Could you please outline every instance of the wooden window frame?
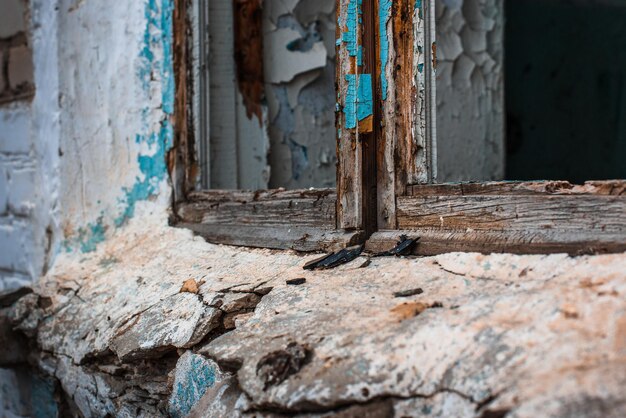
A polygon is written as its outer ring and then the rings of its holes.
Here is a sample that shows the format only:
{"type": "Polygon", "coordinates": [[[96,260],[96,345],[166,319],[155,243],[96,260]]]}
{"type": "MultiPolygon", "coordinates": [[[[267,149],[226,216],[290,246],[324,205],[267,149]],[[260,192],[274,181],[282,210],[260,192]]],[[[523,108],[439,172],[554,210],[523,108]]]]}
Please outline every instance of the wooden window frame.
{"type": "Polygon", "coordinates": [[[390,249],[402,235],[421,237],[414,254],[429,255],[453,251],[532,253],[565,252],[575,254],[626,251],[626,182],[621,180],[588,182],[579,187],[562,181],[436,184],[436,116],[435,93],[436,45],[434,41],[434,0],[421,0],[422,9],[416,8],[416,0],[351,0],[337,0],[338,27],[337,32],[337,189],[243,191],[239,190],[198,190],[200,168],[196,148],[201,147],[203,107],[196,92],[202,89],[202,68],[194,62],[201,53],[196,42],[205,17],[193,10],[199,0],[175,0],[174,31],[174,60],[176,75],[175,142],[167,158],[174,190],[172,224],[189,229],[214,243],[304,251],[333,251],[350,245],[363,244],[372,252],[390,249]],[[367,82],[362,92],[359,86],[362,79],[367,82]]]}

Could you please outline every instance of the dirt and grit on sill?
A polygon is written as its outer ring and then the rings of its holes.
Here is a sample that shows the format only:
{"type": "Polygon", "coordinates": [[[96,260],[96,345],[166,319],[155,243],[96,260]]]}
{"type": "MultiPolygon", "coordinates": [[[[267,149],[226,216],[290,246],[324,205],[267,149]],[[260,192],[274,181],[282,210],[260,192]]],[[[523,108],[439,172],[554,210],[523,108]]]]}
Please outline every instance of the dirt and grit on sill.
{"type": "Polygon", "coordinates": [[[333,270],[309,271],[301,268],[320,254],[303,256],[292,252],[247,249],[209,244],[185,230],[157,226],[158,222],[144,219],[123,229],[88,255],[61,255],[53,270],[29,293],[0,305],[2,338],[9,334],[25,342],[17,355],[10,344],[0,344],[0,361],[26,364],[53,383],[57,410],[74,416],[271,417],[616,417],[626,416],[626,254],[573,257],[561,256],[454,253],[431,257],[360,257],[333,270]]]}

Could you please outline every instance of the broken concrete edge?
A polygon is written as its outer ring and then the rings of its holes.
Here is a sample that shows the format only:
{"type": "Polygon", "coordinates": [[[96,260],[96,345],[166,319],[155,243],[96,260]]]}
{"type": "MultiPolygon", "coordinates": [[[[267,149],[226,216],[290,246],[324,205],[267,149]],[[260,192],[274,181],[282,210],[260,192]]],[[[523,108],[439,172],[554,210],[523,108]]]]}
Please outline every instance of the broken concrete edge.
{"type": "MultiPolygon", "coordinates": [[[[585,310],[596,309],[588,301],[561,303],[554,314],[548,289],[585,289],[585,297],[595,296],[619,309],[618,296],[626,291],[625,255],[572,258],[565,255],[535,256],[448,254],[437,257],[372,259],[365,269],[362,258],[329,271],[303,272],[302,265],[316,255],[304,256],[287,251],[272,251],[211,245],[183,230],[135,222],[89,255],[63,255],[45,278],[0,313],[13,330],[25,336],[29,344],[21,360],[2,361],[2,367],[24,361],[54,381],[64,400],[58,406],[88,416],[116,415],[121,416],[212,416],[206,412],[235,411],[240,415],[251,413],[317,416],[348,411],[381,410],[389,416],[418,407],[437,411],[449,404],[473,417],[485,410],[512,409],[524,402],[515,399],[516,386],[501,374],[507,372],[527,383],[515,372],[523,345],[516,340],[501,342],[509,334],[498,331],[474,331],[476,318],[494,316],[493,305],[500,299],[514,305],[521,298],[545,315],[585,322],[578,328],[592,327],[585,310]],[[407,349],[397,344],[420,346],[429,333],[448,343],[435,356],[429,347],[420,361],[436,369],[441,362],[448,364],[445,374],[420,374],[393,384],[386,367],[397,368],[405,375],[415,373],[407,359],[387,357],[407,349]],[[468,384],[468,376],[478,373],[503,382],[468,384]],[[504,361],[480,351],[492,347],[506,347],[504,361]],[[454,357],[466,342],[476,353],[454,357]],[[418,290],[412,299],[398,300],[396,295],[418,290]],[[456,363],[464,358],[463,362],[488,368],[474,370],[456,363]],[[462,328],[454,331],[459,315],[467,319],[462,328]],[[291,279],[306,279],[298,287],[286,283],[291,279]],[[511,293],[519,284],[526,293],[511,293]],[[192,377],[184,370],[198,371],[192,377]]],[[[605,362],[607,383],[619,382],[620,359],[612,357],[605,362]]],[[[545,338],[548,349],[558,336],[561,344],[575,351],[584,342],[556,333],[545,338]]],[[[607,333],[619,339],[619,317],[608,316],[608,324],[617,330],[607,333]]],[[[621,408],[623,399],[616,397],[613,409],[621,408]]],[[[528,325],[543,329],[545,325],[531,321],[528,325]]],[[[611,352],[600,340],[597,349],[611,352]]],[[[602,408],[609,400],[599,397],[602,408]]],[[[550,357],[550,350],[537,357],[550,357]]]]}

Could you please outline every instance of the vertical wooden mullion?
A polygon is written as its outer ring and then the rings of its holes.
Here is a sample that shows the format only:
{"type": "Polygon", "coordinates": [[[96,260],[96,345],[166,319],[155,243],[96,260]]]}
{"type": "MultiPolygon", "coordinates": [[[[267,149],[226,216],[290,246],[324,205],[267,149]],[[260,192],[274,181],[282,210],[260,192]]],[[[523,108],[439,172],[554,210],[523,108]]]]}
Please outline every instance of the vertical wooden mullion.
{"type": "Polygon", "coordinates": [[[377,173],[378,193],[378,229],[393,229],[397,228],[396,211],[396,197],[405,194],[407,185],[433,182],[436,174],[434,77],[434,28],[434,0],[378,0],[380,59],[379,67],[380,79],[383,86],[380,98],[382,110],[381,131],[378,141],[379,168],[377,173]]]}
{"type": "Polygon", "coordinates": [[[397,225],[396,214],[396,197],[405,194],[407,185],[433,182],[436,177],[435,98],[435,83],[436,49],[434,41],[434,0],[338,0],[337,54],[338,58],[337,77],[338,104],[337,109],[338,145],[338,227],[364,229],[368,234],[378,229],[395,229],[397,225]],[[372,101],[367,109],[364,103],[368,100],[372,101]],[[369,97],[362,96],[367,90],[369,97]]]}
{"type": "Polygon", "coordinates": [[[337,128],[337,155],[338,159],[337,168],[337,227],[344,229],[363,229],[363,209],[362,165],[361,148],[359,144],[359,136],[364,133],[363,125],[359,119],[359,100],[360,91],[358,85],[362,72],[362,9],[360,0],[337,0],[337,19],[338,23],[336,32],[337,42],[336,92],[337,96],[336,122],[337,128]]]}
{"type": "Polygon", "coordinates": [[[381,110],[379,72],[380,51],[379,46],[377,25],[379,0],[363,0],[363,70],[365,74],[371,74],[371,87],[373,104],[372,126],[370,131],[363,134],[360,138],[362,150],[363,169],[361,175],[363,186],[363,229],[367,237],[378,230],[378,197],[377,186],[378,158],[378,141],[381,131],[381,110]]]}

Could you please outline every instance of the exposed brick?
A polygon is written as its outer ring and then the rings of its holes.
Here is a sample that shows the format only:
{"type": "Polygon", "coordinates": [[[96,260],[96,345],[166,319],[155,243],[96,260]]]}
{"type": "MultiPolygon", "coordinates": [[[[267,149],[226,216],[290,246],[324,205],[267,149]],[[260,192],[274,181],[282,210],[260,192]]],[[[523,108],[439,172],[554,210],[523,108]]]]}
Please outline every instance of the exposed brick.
{"type": "Polygon", "coordinates": [[[9,181],[8,204],[10,211],[15,214],[24,215],[29,215],[34,207],[34,201],[33,203],[35,184],[35,171],[32,169],[19,169],[21,170],[9,171],[9,181]]]}
{"type": "Polygon", "coordinates": [[[32,222],[29,220],[14,219],[0,219],[0,269],[8,271],[27,273],[30,271],[31,267],[34,249],[38,247],[36,246],[32,222]]]}
{"type": "Polygon", "coordinates": [[[22,0],[0,0],[0,38],[8,38],[20,32],[25,31],[26,27],[25,22],[25,2],[22,0]]]}
{"type": "Polygon", "coordinates": [[[32,52],[30,48],[25,45],[10,48],[9,56],[8,73],[10,89],[16,90],[25,85],[33,85],[33,71],[32,52]]]}
{"type": "Polygon", "coordinates": [[[9,106],[11,107],[0,108],[0,153],[20,154],[28,154],[31,148],[32,137],[30,133],[31,123],[31,111],[29,105],[21,103],[9,106]]]}

